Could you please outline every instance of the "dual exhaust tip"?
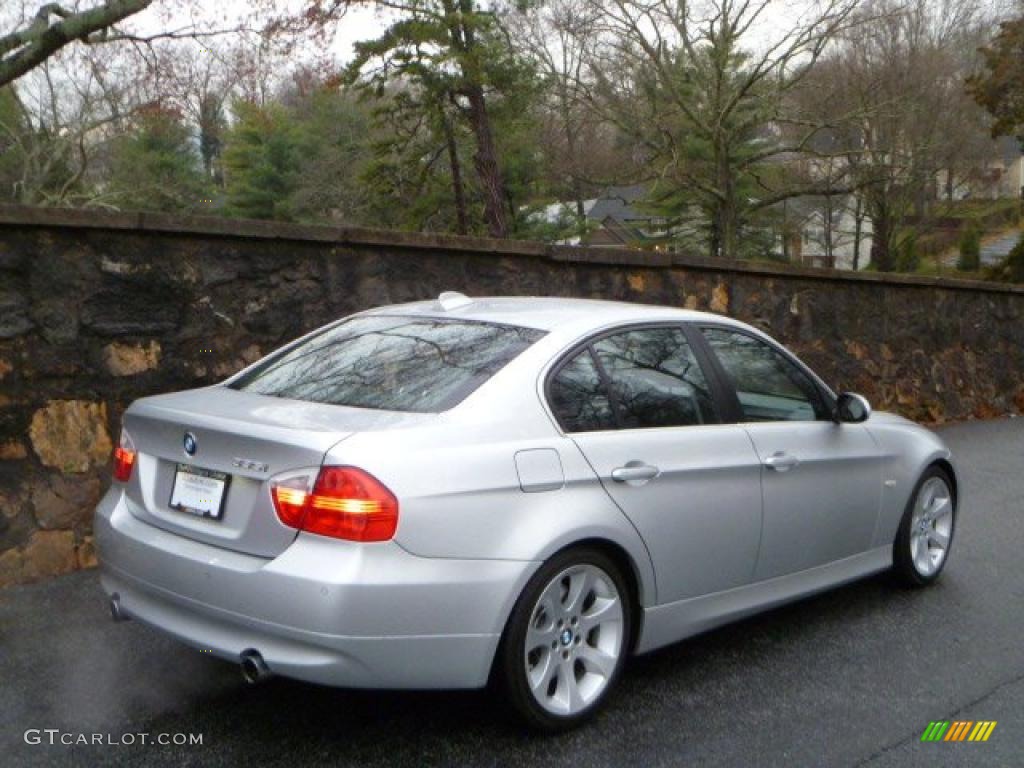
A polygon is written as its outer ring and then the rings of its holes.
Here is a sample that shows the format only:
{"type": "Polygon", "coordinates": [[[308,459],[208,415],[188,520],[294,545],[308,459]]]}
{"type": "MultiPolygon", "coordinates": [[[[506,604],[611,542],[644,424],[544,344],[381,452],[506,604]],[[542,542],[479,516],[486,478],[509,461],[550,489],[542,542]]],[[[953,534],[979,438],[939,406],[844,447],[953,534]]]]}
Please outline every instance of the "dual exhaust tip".
{"type": "MultiPolygon", "coordinates": [[[[254,649],[247,649],[240,654],[240,667],[243,678],[248,684],[256,684],[266,680],[273,674],[260,653],[254,649]]],[[[109,608],[112,619],[116,622],[122,622],[130,620],[131,616],[122,605],[120,595],[115,592],[110,596],[109,608]]]]}

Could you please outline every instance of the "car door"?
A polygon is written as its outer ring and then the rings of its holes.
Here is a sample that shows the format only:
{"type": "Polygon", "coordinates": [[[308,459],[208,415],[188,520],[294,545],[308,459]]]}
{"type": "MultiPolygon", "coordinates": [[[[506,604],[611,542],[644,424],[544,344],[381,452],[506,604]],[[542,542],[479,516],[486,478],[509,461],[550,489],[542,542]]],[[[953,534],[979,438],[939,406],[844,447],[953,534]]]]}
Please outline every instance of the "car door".
{"type": "Polygon", "coordinates": [[[763,467],[762,480],[764,526],[755,580],[767,579],[829,563],[870,549],[880,506],[882,474],[882,455],[868,430],[861,424],[839,424],[832,420],[831,398],[806,370],[782,349],[755,335],[729,327],[704,326],[701,331],[718,371],[730,390],[735,417],[749,435],[763,467]]]}
{"type": "Polygon", "coordinates": [[[546,391],[553,413],[593,467],[605,489],[642,535],[656,570],[658,603],[666,603],[748,584],[756,562],[761,524],[760,461],[742,427],[721,423],[720,406],[705,371],[680,325],[631,328],[605,334],[576,349],[549,376],[546,391]]]}

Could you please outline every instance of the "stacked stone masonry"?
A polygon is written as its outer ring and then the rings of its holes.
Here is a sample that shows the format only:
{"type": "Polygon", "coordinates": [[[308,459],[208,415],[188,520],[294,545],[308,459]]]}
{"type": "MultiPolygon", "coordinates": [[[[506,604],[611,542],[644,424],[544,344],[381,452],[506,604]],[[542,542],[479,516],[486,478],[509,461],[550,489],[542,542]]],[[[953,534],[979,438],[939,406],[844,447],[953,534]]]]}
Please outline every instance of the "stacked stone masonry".
{"type": "Polygon", "coordinates": [[[1024,288],[947,279],[847,274],[769,264],[718,262],[682,254],[552,247],[541,244],[260,222],[0,207],[0,586],[36,579],[95,564],[90,528],[91,510],[109,484],[111,452],[124,408],[142,395],[212,384],[300,334],[340,316],[372,306],[434,297],[443,290],[459,290],[471,295],[547,295],[604,298],[723,312],[762,328],[786,343],[835,388],[863,392],[877,407],[930,423],[1024,413],[1024,288]]]}

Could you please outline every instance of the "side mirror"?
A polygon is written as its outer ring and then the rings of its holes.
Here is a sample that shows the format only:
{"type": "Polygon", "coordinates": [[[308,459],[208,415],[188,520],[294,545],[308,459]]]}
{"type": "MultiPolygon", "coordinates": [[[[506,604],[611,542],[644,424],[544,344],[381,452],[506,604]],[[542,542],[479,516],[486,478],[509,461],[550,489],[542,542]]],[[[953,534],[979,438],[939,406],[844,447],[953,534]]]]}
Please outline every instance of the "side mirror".
{"type": "Polygon", "coordinates": [[[839,423],[860,423],[865,421],[871,416],[871,407],[867,399],[857,393],[845,392],[838,396],[836,403],[835,420],[839,423]]]}

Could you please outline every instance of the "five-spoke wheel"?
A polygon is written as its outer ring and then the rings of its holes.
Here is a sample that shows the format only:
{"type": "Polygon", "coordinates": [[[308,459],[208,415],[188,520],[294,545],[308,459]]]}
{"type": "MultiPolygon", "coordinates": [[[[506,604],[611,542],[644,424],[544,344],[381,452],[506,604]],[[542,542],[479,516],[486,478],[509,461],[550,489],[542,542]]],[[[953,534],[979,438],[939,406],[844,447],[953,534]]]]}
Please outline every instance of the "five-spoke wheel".
{"type": "Polygon", "coordinates": [[[910,500],[894,544],[894,567],[897,574],[907,583],[914,586],[923,586],[935,580],[945,564],[952,541],[956,519],[956,500],[949,477],[941,468],[932,466],[923,474],[910,500]]]}

